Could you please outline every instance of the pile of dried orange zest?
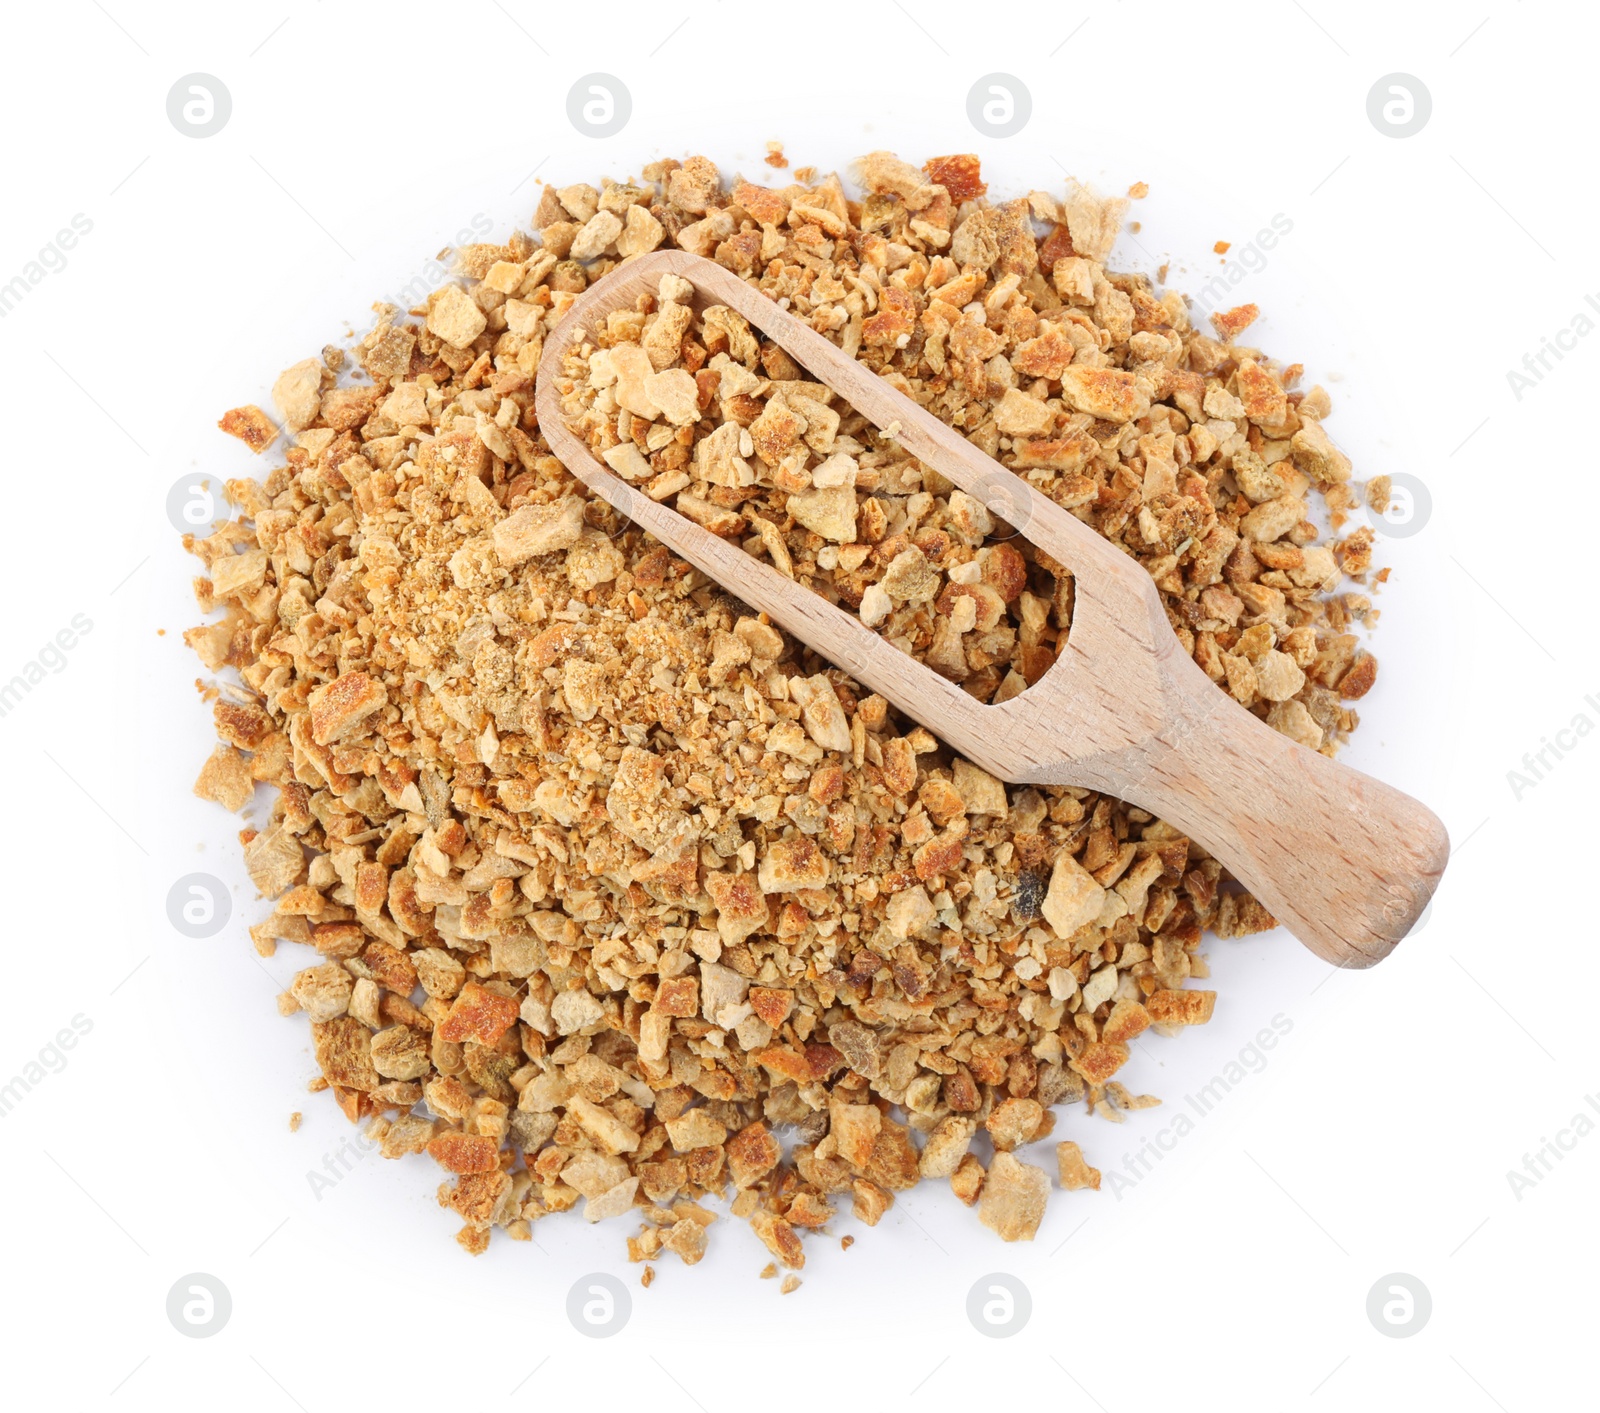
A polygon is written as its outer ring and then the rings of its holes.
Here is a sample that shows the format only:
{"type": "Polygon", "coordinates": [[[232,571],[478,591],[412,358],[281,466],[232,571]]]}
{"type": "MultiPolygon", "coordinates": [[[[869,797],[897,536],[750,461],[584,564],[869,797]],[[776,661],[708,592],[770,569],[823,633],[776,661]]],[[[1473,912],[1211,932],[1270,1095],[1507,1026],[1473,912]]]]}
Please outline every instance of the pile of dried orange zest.
{"type": "MultiPolygon", "coordinates": [[[[266,825],[241,832],[249,874],[275,910],[251,932],[263,956],[284,940],[319,952],[281,1002],[308,1016],[323,1088],[394,1157],[426,1151],[453,1176],[439,1191],[470,1251],[580,1203],[588,1219],[633,1214],[632,1257],[699,1260],[721,1195],[787,1269],[803,1265],[801,1237],[848,1209],[871,1225],[917,1181],[941,1179],[1006,1241],[1036,1233],[1052,1177],[1019,1155],[1052,1133],[1059,1103],[1114,1119],[1149,1102],[1116,1082],[1132,1038],[1209,1019],[1201,934],[1235,937],[1273,924],[1205,852],[1149,813],[1086,790],[1006,787],[770,626],[588,494],[547,451],[533,411],[533,376],[545,336],[580,292],[626,256],[675,243],[743,274],[1146,564],[1165,595],[1177,634],[1216,681],[1283,731],[1331,750],[1374,671],[1346,629],[1371,609],[1338,579],[1367,567],[1365,536],[1320,548],[1307,497],[1350,507],[1349,467],[1320,429],[1327,398],[1233,338],[1253,311],[1222,317],[1222,342],[1191,329],[1181,299],[1104,268],[1122,207],[1081,191],[987,204],[975,157],[937,158],[920,171],[878,153],[862,163],[863,200],[803,169],[782,191],[726,182],[705,158],[654,164],[638,183],[546,189],[530,234],[458,250],[461,276],[408,315],[383,305],[348,374],[338,348],[286,370],[273,390],[289,448],[264,480],[227,483],[240,517],[189,543],[207,567],[196,593],[220,618],[185,635],[210,670],[232,669],[215,705],[221,739],[195,789],[238,810],[259,781],[279,787],[266,825]]],[[[648,464],[634,478],[661,487],[714,462],[697,452],[731,423],[752,433],[745,474],[694,490],[791,565],[856,608],[913,548],[950,583],[992,583],[996,555],[973,524],[951,557],[929,556],[924,531],[949,534],[952,496],[911,461],[805,406],[787,359],[724,315],[687,316],[670,289],[612,327],[609,342],[643,349],[653,377],[683,371],[695,400],[625,407],[590,430],[648,464]],[[789,486],[838,455],[855,460],[856,530],[846,539],[808,525],[789,486]],[[806,421],[795,442],[753,435],[778,405],[806,421]]],[[[958,632],[964,685],[991,698],[1042,670],[1066,626],[1060,574],[1018,540],[1022,577],[1003,600],[1012,649],[958,632]]],[[[941,593],[899,601],[885,618],[913,652],[928,649],[971,596],[941,593]]],[[[1073,1141],[1056,1145],[1060,1185],[1096,1188],[1100,1177],[1073,1141]]],[[[248,406],[222,424],[262,451],[279,429],[248,406]]],[[[582,417],[604,406],[589,361],[565,390],[582,417]]]]}

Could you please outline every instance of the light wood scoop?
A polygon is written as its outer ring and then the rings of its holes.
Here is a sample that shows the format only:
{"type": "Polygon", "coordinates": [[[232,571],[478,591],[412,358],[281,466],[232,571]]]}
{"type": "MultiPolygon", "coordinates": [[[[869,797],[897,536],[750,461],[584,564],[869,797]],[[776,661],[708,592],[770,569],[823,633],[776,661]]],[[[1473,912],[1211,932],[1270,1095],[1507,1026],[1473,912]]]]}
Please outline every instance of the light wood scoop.
{"type": "Polygon", "coordinates": [[[1439,819],[1416,799],[1291,741],[1237,704],[1208,679],[1176,640],[1151,576],[1141,565],[751,286],[711,260],[674,250],[646,254],[620,266],[579,298],[548,340],[538,372],[536,404],[541,429],[558,458],[591,489],[717,582],[905,712],[976,764],[1010,783],[1069,784],[1103,791],[1151,811],[1201,843],[1313,952],[1339,967],[1367,967],[1391,952],[1427,904],[1448,859],[1448,839],[1439,819]],[[1075,604],[1067,641],[1054,664],[1029,690],[999,705],[986,705],[877,636],[851,614],[627,484],[594,458],[561,414],[563,358],[574,345],[592,339],[609,314],[656,290],[667,272],[690,281],[702,305],[728,305],[912,455],[982,502],[1075,575],[1075,604]]]}

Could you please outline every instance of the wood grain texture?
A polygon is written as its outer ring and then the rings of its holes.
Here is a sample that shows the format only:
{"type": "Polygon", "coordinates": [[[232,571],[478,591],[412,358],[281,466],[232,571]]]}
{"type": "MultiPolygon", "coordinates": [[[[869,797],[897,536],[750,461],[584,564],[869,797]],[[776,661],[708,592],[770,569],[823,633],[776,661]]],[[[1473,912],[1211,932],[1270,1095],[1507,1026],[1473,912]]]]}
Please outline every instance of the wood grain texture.
{"type": "Polygon", "coordinates": [[[1425,806],[1387,785],[1291,742],[1215,687],[1181,647],[1166,618],[1157,588],[1141,565],[744,281],[712,261],[671,249],[625,262],[581,296],[545,344],[535,398],[541,429],[555,454],[584,483],[691,563],[989,771],[1012,783],[1070,784],[1102,790],[1152,811],[1203,844],[1309,949],[1340,967],[1365,967],[1381,959],[1403,938],[1432,895],[1449,856],[1445,828],[1425,806]],[[979,500],[1074,574],[1076,600],[1068,640],[1057,661],[1031,689],[1001,705],[986,705],[900,651],[817,594],[626,484],[593,456],[561,416],[562,360],[617,308],[630,308],[669,271],[691,281],[700,304],[730,306],[910,453],[979,500]]]}

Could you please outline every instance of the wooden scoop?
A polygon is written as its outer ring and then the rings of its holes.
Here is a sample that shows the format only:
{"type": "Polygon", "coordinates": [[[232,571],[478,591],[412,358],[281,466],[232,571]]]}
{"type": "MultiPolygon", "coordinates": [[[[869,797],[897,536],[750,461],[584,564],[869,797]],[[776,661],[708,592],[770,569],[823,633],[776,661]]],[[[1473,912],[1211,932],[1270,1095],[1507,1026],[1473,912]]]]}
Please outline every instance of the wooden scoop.
{"type": "Polygon", "coordinates": [[[671,249],[625,262],[580,297],[548,340],[539,369],[536,402],[540,427],[556,455],[583,483],[700,570],[929,729],[964,756],[1007,782],[1085,786],[1146,808],[1200,842],[1312,951],[1340,967],[1367,967],[1391,952],[1427,904],[1448,860],[1447,832],[1427,807],[1391,787],[1296,744],[1235,703],[1207,678],[1176,639],[1145,568],[744,281],[712,261],[671,249]],[[561,414],[563,358],[574,345],[593,339],[609,314],[655,292],[668,272],[691,282],[701,304],[731,307],[917,459],[966,491],[1069,569],[1076,579],[1070,635],[1056,662],[1029,690],[999,705],[986,705],[894,647],[823,597],[625,483],[595,459],[561,414]]]}

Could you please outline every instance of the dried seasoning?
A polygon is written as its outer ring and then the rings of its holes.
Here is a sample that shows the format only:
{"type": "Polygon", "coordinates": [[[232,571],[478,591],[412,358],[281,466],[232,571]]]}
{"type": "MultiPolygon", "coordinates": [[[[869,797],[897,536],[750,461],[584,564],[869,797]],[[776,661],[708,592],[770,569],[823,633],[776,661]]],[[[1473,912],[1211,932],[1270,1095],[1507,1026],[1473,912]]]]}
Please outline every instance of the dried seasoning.
{"type": "MultiPolygon", "coordinates": [[[[1021,1155],[1049,1138],[1066,1103],[1113,1120],[1148,1103],[1115,1081],[1135,1038],[1209,1020],[1202,938],[1262,931],[1274,922],[1201,848],[1149,813],[1085,789],[1007,787],[742,606],[571,479],[539,435],[532,384],[545,336],[587,286],[625,258],[669,243],[716,259],[806,320],[1143,563],[1163,592],[1177,636],[1221,689],[1298,741],[1331,752],[1376,671],[1349,628],[1371,605],[1341,583],[1370,568],[1370,535],[1324,545],[1310,507],[1354,508],[1350,466],[1322,429],[1328,397],[1238,338],[1254,309],[1218,316],[1216,340],[1192,327],[1181,297],[1105,267],[1122,210],[1084,190],[991,202],[973,155],[937,157],[920,170],[880,152],[860,164],[860,195],[802,168],[784,188],[728,180],[705,158],[653,163],[638,181],[544,189],[529,233],[456,251],[460,274],[412,312],[385,306],[357,346],[294,365],[274,385],[281,427],[257,407],[235,409],[221,426],[282,461],[225,488],[238,517],[186,542],[206,567],[196,596],[217,618],[185,635],[209,670],[228,673],[197,794],[238,810],[259,782],[278,790],[267,821],[241,834],[249,874],[274,910],[251,934],[265,956],[282,940],[314,950],[279,1005],[308,1017],[323,1089],[394,1158],[426,1152],[450,1176],[438,1192],[470,1253],[558,1212],[637,1217],[633,1260],[699,1262],[721,1197],[786,1272],[804,1267],[804,1239],[847,1208],[870,1226],[919,1180],[943,1181],[1006,1241],[1035,1234],[1050,1174],[1021,1155]]],[[[833,598],[988,701],[1036,681],[1070,632],[1071,578],[879,435],[725,309],[695,310],[669,280],[566,370],[570,412],[616,471],[833,598]]],[[[1062,1187],[1099,1185],[1075,1141],[1056,1147],[1062,1187]]]]}

